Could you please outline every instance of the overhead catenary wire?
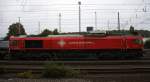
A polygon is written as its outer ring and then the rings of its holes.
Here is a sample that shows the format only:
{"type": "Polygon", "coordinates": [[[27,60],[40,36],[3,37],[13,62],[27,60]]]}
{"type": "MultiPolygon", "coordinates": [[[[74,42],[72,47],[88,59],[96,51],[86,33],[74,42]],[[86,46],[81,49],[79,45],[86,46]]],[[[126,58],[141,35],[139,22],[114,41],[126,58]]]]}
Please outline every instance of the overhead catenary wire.
{"type": "MultiPolygon", "coordinates": [[[[55,14],[59,12],[65,12],[64,14],[65,16],[67,12],[68,16],[69,14],[73,13],[72,16],[79,15],[75,12],[78,12],[78,9],[76,8],[78,4],[48,4],[44,2],[42,2],[46,4],[39,4],[39,2],[34,1],[35,3],[31,4],[27,4],[28,2],[26,0],[22,0],[24,1],[23,5],[21,5],[13,3],[9,3],[8,5],[3,5],[3,4],[0,6],[7,6],[9,7],[18,6],[16,7],[20,6],[20,7],[24,6],[23,10],[0,10],[0,12],[5,12],[3,13],[7,12],[6,13],[8,12],[10,15],[14,13],[20,13],[20,12],[25,14],[27,15],[22,15],[23,17],[22,16],[22,21],[25,21],[22,23],[29,23],[30,25],[30,22],[24,22],[31,19],[32,20],[36,20],[36,16],[38,17],[38,14],[39,14],[44,15],[46,14],[44,13],[48,13],[48,15],[45,15],[50,17],[52,15],[54,15],[52,19],[51,18],[47,19],[44,17],[39,18],[39,20],[41,19],[47,21],[56,20],[55,17],[56,17],[55,14]],[[53,10],[51,9],[47,9],[43,10],[45,9],[37,10],[36,9],[30,10],[26,9],[26,7],[30,7],[31,5],[31,7],[38,6],[40,7],[45,6],[65,6],[67,7],[72,6],[75,8],[71,10],[72,9],[64,9],[62,8],[61,10],[57,9],[53,10]],[[36,15],[32,17],[26,16],[29,15],[35,15],[33,14],[37,14],[37,15],[36,15]],[[24,2],[26,1],[26,3],[24,2]]],[[[93,7],[95,6],[100,6],[98,7],[103,6],[131,6],[135,7],[139,6],[150,5],[149,3],[143,4],[139,3],[141,4],[134,4],[136,3],[130,4],[84,4],[83,2],[82,7],[83,7],[82,9],[82,13],[87,14],[93,13],[93,11],[95,11],[101,14],[103,13],[104,14],[106,13],[111,14],[113,14],[111,15],[116,14],[117,11],[121,11],[121,15],[124,14],[132,14],[133,12],[134,16],[133,14],[134,17],[136,15],[134,14],[135,12],[138,16],[139,17],[138,13],[143,13],[142,7],[141,9],[140,7],[137,11],[137,8],[118,8],[114,9],[108,8],[95,8],[93,7]],[[92,7],[94,8],[88,8],[88,7],[92,7]]],[[[110,24],[115,24],[115,22],[111,22],[117,18],[110,18],[110,24]]],[[[64,16],[63,21],[67,22],[65,23],[71,23],[66,21],[68,20],[72,20],[72,19],[65,19],[65,18],[64,16]]],[[[82,19],[84,25],[84,21],[87,20],[92,20],[92,18],[87,18],[89,19],[82,19]]],[[[120,17],[121,20],[127,21],[128,19],[129,18],[124,18],[124,19],[120,17]]],[[[150,12],[149,9],[146,9],[147,12],[145,13],[149,13],[150,12]]],[[[99,18],[97,19],[104,20],[106,21],[104,16],[104,19],[99,18]]],[[[99,23],[102,24],[106,24],[107,26],[107,23],[99,23]]],[[[40,21],[43,23],[47,23],[49,22],[44,22],[40,21]]],[[[63,24],[66,25],[72,25],[70,24],[63,24]]],[[[128,23],[126,22],[120,22],[123,23],[128,23]]],[[[74,19],[73,20],[78,20],[76,19],[72,18],[74,19]]],[[[142,23],[145,24],[147,23],[142,23]]],[[[5,21],[4,22],[5,24],[5,21]]]]}
{"type": "MultiPolygon", "coordinates": [[[[38,2],[38,4],[34,2],[34,4],[30,4],[30,5],[25,3],[27,3],[27,1],[24,2],[23,1],[21,5],[19,4],[14,3],[10,3],[6,5],[7,4],[2,4],[1,6],[76,6],[79,4],[39,4],[38,2]],[[25,5],[25,4],[26,4],[27,5],[25,5]]],[[[94,5],[99,6],[135,6],[144,5],[142,4],[82,4],[82,6],[96,6],[94,5]]],[[[150,3],[145,3],[145,5],[150,5],[150,3]]]]}

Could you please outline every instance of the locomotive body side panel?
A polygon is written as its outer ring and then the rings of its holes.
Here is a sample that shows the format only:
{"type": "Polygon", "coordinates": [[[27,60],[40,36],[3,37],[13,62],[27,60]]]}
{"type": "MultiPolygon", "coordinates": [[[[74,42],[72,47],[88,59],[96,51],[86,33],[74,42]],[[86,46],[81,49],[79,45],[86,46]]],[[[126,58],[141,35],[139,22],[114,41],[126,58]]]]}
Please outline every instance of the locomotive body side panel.
{"type": "Polygon", "coordinates": [[[19,52],[23,53],[23,56],[25,52],[26,53],[30,56],[33,55],[37,57],[38,56],[42,56],[45,58],[49,57],[50,58],[55,56],[56,55],[60,57],[60,56],[65,58],[66,57],[70,56],[68,57],[74,58],[75,56],[79,57],[80,56],[87,56],[92,57],[90,56],[97,57],[118,57],[125,56],[123,57],[135,56],[140,57],[144,55],[142,55],[143,43],[140,41],[142,41],[142,37],[132,36],[74,36],[64,37],[58,36],[60,37],[27,37],[23,38],[15,37],[10,39],[10,51],[18,53],[19,52]],[[70,55],[71,54],[73,55],[70,55]]]}
{"type": "Polygon", "coordinates": [[[128,37],[127,36],[126,41],[127,47],[126,45],[127,49],[143,49],[144,45],[143,44],[143,38],[141,37],[128,37]]]}
{"type": "Polygon", "coordinates": [[[108,49],[122,49],[123,47],[123,42],[122,38],[116,37],[100,37],[102,38],[96,37],[98,38],[88,37],[90,38],[86,38],[86,42],[87,40],[90,44],[91,42],[91,44],[86,45],[86,49],[103,49],[101,50],[105,49],[103,50],[108,49]]]}
{"type": "Polygon", "coordinates": [[[83,41],[84,43],[84,38],[78,37],[62,37],[58,38],[59,37],[55,38],[50,38],[52,39],[48,41],[51,42],[51,45],[49,45],[49,49],[54,49],[59,50],[57,49],[63,50],[64,49],[65,50],[72,49],[70,50],[75,49],[84,49],[85,48],[83,43],[82,45],[83,41]]]}
{"type": "Polygon", "coordinates": [[[48,49],[53,49],[60,50],[58,49],[63,50],[63,49],[66,50],[72,50],[76,49],[78,50],[93,49],[122,49],[123,47],[123,42],[122,38],[114,37],[107,37],[109,38],[103,37],[58,37],[60,38],[53,37],[55,38],[50,38],[50,39],[45,41],[44,39],[44,45],[45,47],[43,48],[48,49]]]}
{"type": "Polygon", "coordinates": [[[80,50],[91,49],[110,49],[108,50],[113,49],[111,50],[116,49],[139,49],[143,47],[142,41],[141,43],[139,42],[143,40],[139,37],[130,37],[114,36],[107,36],[105,37],[55,37],[47,38],[49,37],[43,38],[16,38],[10,39],[10,49],[18,49],[22,50],[23,49],[28,50],[32,49],[32,50],[36,49],[45,50],[54,50],[52,49],[60,50],[58,49],[63,50],[63,49],[66,50],[72,50],[76,49],[80,50]],[[33,46],[35,45],[33,44],[38,45],[42,47],[26,47],[26,46],[28,42],[29,46],[33,45],[33,46]],[[30,41],[32,42],[29,42],[30,41]],[[39,45],[40,44],[42,45],[39,45]]]}

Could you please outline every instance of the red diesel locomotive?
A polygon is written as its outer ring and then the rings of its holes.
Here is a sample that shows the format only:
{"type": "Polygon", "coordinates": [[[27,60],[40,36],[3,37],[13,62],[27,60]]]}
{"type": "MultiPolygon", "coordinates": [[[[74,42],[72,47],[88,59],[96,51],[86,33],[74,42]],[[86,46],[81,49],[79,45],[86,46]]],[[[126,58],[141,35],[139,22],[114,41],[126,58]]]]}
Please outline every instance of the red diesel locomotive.
{"type": "Polygon", "coordinates": [[[106,58],[104,57],[119,58],[138,57],[142,57],[143,49],[143,41],[141,36],[125,35],[83,35],[52,35],[48,37],[10,37],[9,48],[10,53],[11,57],[16,58],[49,58],[47,59],[56,58],[98,58],[106,58]]]}

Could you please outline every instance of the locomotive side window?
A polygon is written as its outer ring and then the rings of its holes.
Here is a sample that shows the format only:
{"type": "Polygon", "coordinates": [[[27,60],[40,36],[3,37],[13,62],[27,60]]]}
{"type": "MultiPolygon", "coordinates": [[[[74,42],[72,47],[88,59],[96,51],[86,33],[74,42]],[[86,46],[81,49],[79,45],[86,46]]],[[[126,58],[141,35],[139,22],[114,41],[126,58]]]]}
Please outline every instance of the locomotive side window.
{"type": "Polygon", "coordinates": [[[25,48],[43,48],[43,41],[41,40],[26,40],[25,43],[25,48]]]}

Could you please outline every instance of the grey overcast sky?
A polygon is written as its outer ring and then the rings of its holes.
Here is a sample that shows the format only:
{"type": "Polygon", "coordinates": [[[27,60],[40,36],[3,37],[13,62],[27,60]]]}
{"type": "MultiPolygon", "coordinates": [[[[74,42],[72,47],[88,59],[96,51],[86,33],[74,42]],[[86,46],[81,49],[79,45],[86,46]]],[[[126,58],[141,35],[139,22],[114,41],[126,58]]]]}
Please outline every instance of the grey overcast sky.
{"type": "MultiPolygon", "coordinates": [[[[59,28],[59,16],[58,16],[60,12],[63,16],[61,17],[62,21],[61,28],[62,26],[62,32],[77,32],[78,30],[78,0],[0,0],[0,37],[5,36],[8,31],[8,27],[13,23],[17,22],[19,17],[21,18],[21,22],[24,26],[25,29],[28,34],[35,34],[39,33],[39,28],[38,23],[39,21],[41,25],[40,28],[41,31],[46,28],[52,30],[56,28],[59,28]]],[[[129,26],[132,25],[137,29],[142,29],[149,30],[150,20],[149,10],[150,2],[149,0],[80,0],[81,1],[81,23],[82,31],[86,31],[86,26],[91,26],[95,27],[95,16],[94,12],[97,12],[97,29],[102,30],[112,30],[117,29],[117,14],[118,10],[120,12],[121,28],[122,29],[129,29],[129,26]]]]}

